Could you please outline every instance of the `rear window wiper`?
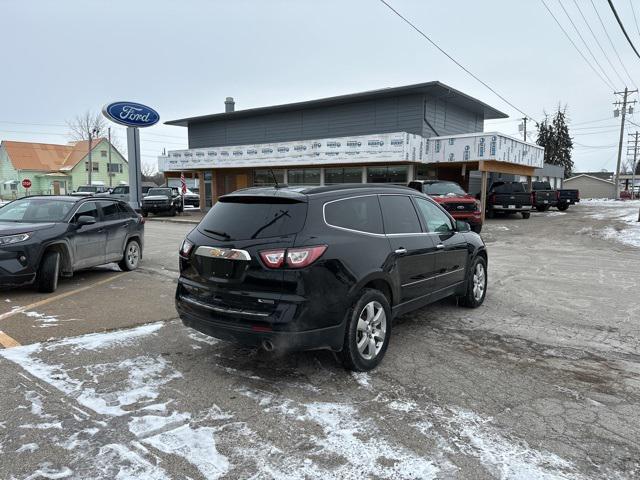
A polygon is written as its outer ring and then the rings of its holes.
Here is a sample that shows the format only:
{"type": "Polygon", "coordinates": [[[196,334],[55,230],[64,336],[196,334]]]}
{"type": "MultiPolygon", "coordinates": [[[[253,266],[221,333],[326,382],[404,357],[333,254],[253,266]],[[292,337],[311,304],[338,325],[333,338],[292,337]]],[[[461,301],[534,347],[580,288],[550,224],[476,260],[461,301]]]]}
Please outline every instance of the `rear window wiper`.
{"type": "Polygon", "coordinates": [[[230,235],[224,232],[219,232],[214,230],[208,229],[205,228],[204,231],[227,239],[230,239],[231,237],[230,235]]]}

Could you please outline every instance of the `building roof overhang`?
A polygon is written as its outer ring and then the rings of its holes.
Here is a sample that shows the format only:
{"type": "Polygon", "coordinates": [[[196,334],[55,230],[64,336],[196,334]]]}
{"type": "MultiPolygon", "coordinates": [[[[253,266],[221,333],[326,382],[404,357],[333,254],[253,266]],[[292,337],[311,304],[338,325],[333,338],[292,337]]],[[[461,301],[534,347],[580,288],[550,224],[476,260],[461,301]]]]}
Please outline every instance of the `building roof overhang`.
{"type": "Polygon", "coordinates": [[[306,101],[227,112],[185,118],[164,122],[168,125],[181,126],[187,127],[191,124],[223,120],[229,120],[275,113],[331,106],[340,104],[416,94],[426,94],[482,115],[485,120],[504,118],[508,118],[508,115],[471,96],[437,81],[428,82],[398,87],[393,87],[330,97],[306,101]]]}

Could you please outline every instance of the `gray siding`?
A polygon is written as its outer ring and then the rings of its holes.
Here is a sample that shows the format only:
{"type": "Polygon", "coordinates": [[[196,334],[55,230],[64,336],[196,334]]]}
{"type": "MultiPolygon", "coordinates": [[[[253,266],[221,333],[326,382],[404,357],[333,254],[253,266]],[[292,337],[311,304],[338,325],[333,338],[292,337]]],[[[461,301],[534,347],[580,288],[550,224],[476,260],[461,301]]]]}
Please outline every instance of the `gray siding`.
{"type": "Polygon", "coordinates": [[[193,148],[278,142],[341,136],[362,135],[403,131],[418,134],[427,137],[435,135],[424,120],[425,116],[440,135],[471,133],[483,130],[483,116],[479,115],[450,104],[442,99],[436,99],[420,94],[349,103],[334,106],[254,116],[250,117],[190,124],[188,128],[189,147],[193,148]]]}

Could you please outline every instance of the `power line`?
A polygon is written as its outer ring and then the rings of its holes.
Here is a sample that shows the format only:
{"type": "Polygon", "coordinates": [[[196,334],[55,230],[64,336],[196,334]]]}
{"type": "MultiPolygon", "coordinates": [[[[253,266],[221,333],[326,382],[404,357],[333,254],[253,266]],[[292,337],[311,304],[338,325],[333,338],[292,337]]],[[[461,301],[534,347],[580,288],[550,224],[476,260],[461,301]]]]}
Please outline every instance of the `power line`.
{"type": "Polygon", "coordinates": [[[608,55],[607,55],[588,21],[578,3],[577,0],[573,0],[574,3],[584,22],[587,26],[591,34],[611,68],[623,86],[625,82],[620,75],[610,60],[608,55]]]}
{"type": "Polygon", "coordinates": [[[616,48],[614,43],[611,38],[605,25],[593,0],[590,0],[592,6],[597,16],[607,38],[616,56],[632,85],[636,88],[637,87],[620,56],[616,48]]]}
{"type": "Polygon", "coordinates": [[[474,74],[455,59],[444,50],[435,42],[414,24],[396,10],[388,3],[384,0],[379,0],[383,4],[423,37],[431,44],[464,71],[488,89],[507,104],[523,115],[535,121],[532,117],[512,103],[481,79],[474,74]]]}
{"type": "Polygon", "coordinates": [[[593,59],[595,63],[600,69],[608,81],[611,87],[615,90],[616,88],[614,84],[609,77],[606,72],[600,64],[589,46],[585,40],[566,9],[563,4],[561,0],[557,0],[560,6],[569,20],[575,31],[589,53],[593,59]]]}
{"type": "Polygon", "coordinates": [[[636,29],[639,35],[640,35],[640,27],[639,27],[635,11],[632,0],[629,0],[630,6],[633,16],[636,29]]]}
{"type": "MultiPolygon", "coordinates": [[[[578,53],[589,66],[593,71],[602,81],[608,88],[613,88],[607,82],[604,77],[600,74],[584,55],[581,50],[580,50],[553,13],[545,1],[546,0],[541,0],[541,1],[551,16],[578,53]]],[[[615,90],[615,88],[612,89],[615,90]]]]}
{"type": "Polygon", "coordinates": [[[638,58],[640,58],[640,55],[637,50],[626,31],[618,14],[612,2],[612,0],[608,0],[608,3],[620,27],[628,42],[632,48],[638,58]]]}

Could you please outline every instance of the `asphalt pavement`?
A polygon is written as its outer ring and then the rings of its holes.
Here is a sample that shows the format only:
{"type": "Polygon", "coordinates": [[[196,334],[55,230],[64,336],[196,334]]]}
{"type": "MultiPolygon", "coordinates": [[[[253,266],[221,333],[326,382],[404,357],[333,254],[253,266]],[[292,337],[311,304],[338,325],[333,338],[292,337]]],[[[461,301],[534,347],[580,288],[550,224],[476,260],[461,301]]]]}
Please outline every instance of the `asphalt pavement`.
{"type": "Polygon", "coordinates": [[[640,269],[640,249],[632,245],[636,232],[614,204],[610,212],[597,204],[534,215],[528,221],[515,216],[488,222],[482,235],[489,248],[489,285],[486,303],[476,311],[461,308],[447,300],[400,318],[394,325],[390,347],[380,368],[366,374],[351,374],[340,368],[331,352],[308,352],[283,356],[216,341],[183,327],[175,317],[173,303],[179,243],[193,225],[164,222],[147,222],[145,256],[138,272],[122,273],[114,265],[91,270],[64,281],[55,298],[25,290],[0,291],[0,330],[20,345],[0,350],[0,478],[158,478],[413,478],[537,478],[637,478],[640,474],[640,314],[637,273],[640,269]]]}

